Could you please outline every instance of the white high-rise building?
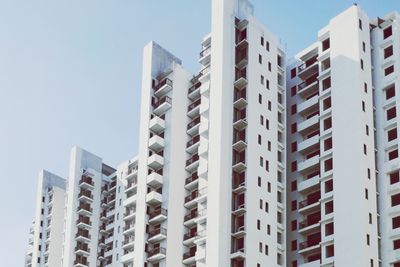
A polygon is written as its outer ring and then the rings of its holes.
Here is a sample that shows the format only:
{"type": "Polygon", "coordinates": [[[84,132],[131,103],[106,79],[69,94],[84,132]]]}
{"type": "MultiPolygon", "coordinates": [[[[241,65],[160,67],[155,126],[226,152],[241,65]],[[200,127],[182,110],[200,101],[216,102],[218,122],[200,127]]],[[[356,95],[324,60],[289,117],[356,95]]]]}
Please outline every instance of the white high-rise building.
{"type": "MultiPolygon", "coordinates": [[[[53,266],[174,267],[178,266],[221,267],[267,266],[308,267],[400,267],[400,237],[398,231],[400,227],[400,202],[396,104],[398,79],[396,70],[400,55],[399,15],[395,12],[373,22],[356,4],[330,20],[328,25],[318,32],[317,41],[299,53],[286,69],[284,48],[278,38],[254,18],[252,5],[246,0],[213,0],[211,32],[201,41],[200,71],[194,75],[184,69],[182,61],[153,41],[144,48],[138,156],[113,168],[104,164],[101,158],[75,146],[72,151],[68,178],[60,192],[56,219],[52,219],[50,239],[39,236],[42,207],[48,207],[47,202],[39,203],[25,266],[53,266]],[[37,246],[50,241],[50,250],[37,246]]],[[[37,195],[41,197],[47,189],[41,189],[37,195]]]]}
{"type": "Polygon", "coordinates": [[[32,267],[53,266],[61,266],[61,261],[63,238],[63,230],[65,198],[66,180],[58,176],[47,171],[43,170],[39,174],[37,194],[36,205],[36,214],[30,232],[29,246],[27,255],[26,266],[32,267]]]}

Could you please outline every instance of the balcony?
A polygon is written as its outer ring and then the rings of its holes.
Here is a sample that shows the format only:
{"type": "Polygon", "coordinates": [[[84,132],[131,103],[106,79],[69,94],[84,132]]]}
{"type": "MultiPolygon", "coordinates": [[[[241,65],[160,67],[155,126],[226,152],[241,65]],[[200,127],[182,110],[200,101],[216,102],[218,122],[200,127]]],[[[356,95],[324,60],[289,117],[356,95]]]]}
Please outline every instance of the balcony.
{"type": "Polygon", "coordinates": [[[189,99],[193,100],[198,98],[199,96],[200,98],[200,88],[202,84],[202,83],[198,81],[194,81],[194,84],[190,87],[188,91],[188,95],[189,99]]]}
{"type": "Polygon", "coordinates": [[[190,211],[188,215],[187,213],[184,218],[184,224],[186,227],[190,227],[196,223],[202,221],[203,218],[206,218],[207,213],[207,209],[203,209],[199,211],[196,209],[190,211]]]}
{"type": "Polygon", "coordinates": [[[210,77],[210,73],[211,69],[210,65],[206,67],[201,70],[200,73],[199,81],[201,82],[205,82],[210,77]]]}
{"type": "Polygon", "coordinates": [[[307,154],[311,152],[316,150],[320,145],[319,135],[316,135],[312,137],[307,139],[300,142],[299,143],[297,148],[298,152],[305,154],[307,154]]]}
{"type": "Polygon", "coordinates": [[[157,116],[153,116],[153,117],[150,121],[149,125],[149,129],[155,133],[160,133],[165,130],[165,120],[157,116]]]}
{"type": "Polygon", "coordinates": [[[123,234],[126,235],[134,233],[135,229],[135,222],[133,221],[134,222],[125,223],[124,231],[123,234]]]}
{"type": "Polygon", "coordinates": [[[317,76],[312,76],[312,78],[310,78],[303,82],[297,86],[297,91],[299,95],[303,98],[305,98],[310,95],[317,93],[319,90],[318,81],[317,76]]]}
{"type": "Polygon", "coordinates": [[[135,193],[130,193],[132,194],[128,194],[126,199],[123,202],[123,204],[126,208],[126,206],[130,206],[136,203],[137,199],[137,194],[135,193]]]}
{"type": "Polygon", "coordinates": [[[79,185],[80,187],[88,190],[93,190],[94,188],[94,183],[91,177],[86,176],[82,176],[81,181],[80,179],[79,185]]]}
{"type": "Polygon", "coordinates": [[[89,206],[91,205],[81,203],[77,208],[77,213],[80,215],[87,216],[91,216],[93,212],[93,209],[89,206]]]}
{"type": "Polygon", "coordinates": [[[185,265],[189,265],[190,266],[195,263],[196,259],[195,261],[196,251],[190,251],[183,254],[183,259],[182,263],[185,265]]]}
{"type": "Polygon", "coordinates": [[[311,253],[311,251],[312,251],[320,249],[319,245],[320,247],[321,238],[314,238],[310,239],[307,239],[309,240],[300,243],[299,246],[299,253],[305,253],[303,252],[311,253]]]}
{"type": "Polygon", "coordinates": [[[234,106],[237,110],[241,110],[247,106],[247,100],[246,93],[246,89],[240,90],[235,89],[234,100],[234,106]]]}
{"type": "Polygon", "coordinates": [[[200,124],[200,116],[199,116],[195,118],[187,125],[187,133],[192,136],[197,132],[198,132],[198,131],[200,124]]]}
{"type": "Polygon", "coordinates": [[[190,246],[196,238],[197,236],[197,232],[195,227],[194,230],[192,228],[188,233],[184,234],[183,240],[183,244],[186,246],[190,246]]]}
{"type": "Polygon", "coordinates": [[[135,189],[138,190],[136,189],[137,185],[137,178],[133,178],[135,179],[128,180],[128,182],[126,186],[125,193],[127,193],[135,191],[135,189]]]}
{"type": "Polygon", "coordinates": [[[246,206],[244,202],[245,201],[238,203],[235,205],[234,205],[232,213],[235,215],[240,215],[245,213],[246,211],[246,206]]]}
{"type": "Polygon", "coordinates": [[[159,229],[154,229],[149,231],[148,236],[148,242],[153,243],[157,243],[163,240],[167,237],[167,230],[164,228],[157,228],[159,229]]]}
{"type": "Polygon", "coordinates": [[[156,154],[152,154],[148,159],[148,165],[151,169],[156,170],[160,169],[163,166],[164,162],[164,158],[160,155],[156,154]]]}
{"type": "Polygon", "coordinates": [[[304,221],[299,222],[299,232],[300,232],[304,234],[313,230],[319,228],[320,224],[321,217],[320,212],[317,212],[317,213],[307,216],[307,219],[303,220],[304,221]]]}
{"type": "Polygon", "coordinates": [[[244,177],[242,180],[234,182],[233,184],[233,188],[232,192],[236,194],[242,193],[242,192],[246,191],[246,181],[244,177]]]}
{"type": "Polygon", "coordinates": [[[157,188],[163,185],[163,176],[156,172],[152,172],[148,175],[147,180],[147,185],[151,186],[153,188],[157,188]]]}
{"type": "Polygon", "coordinates": [[[122,249],[125,249],[123,250],[127,249],[132,248],[134,247],[134,243],[135,239],[134,236],[129,236],[131,237],[125,237],[124,241],[122,243],[122,249]]]}
{"type": "Polygon", "coordinates": [[[245,151],[243,151],[239,153],[236,152],[233,156],[234,157],[233,160],[232,168],[234,172],[239,173],[240,173],[246,170],[247,166],[246,167],[246,162],[245,151]]]}
{"type": "Polygon", "coordinates": [[[130,208],[126,208],[126,213],[125,211],[123,220],[125,221],[132,220],[135,216],[136,212],[136,208],[134,207],[130,208]]]}
{"type": "Polygon", "coordinates": [[[187,142],[186,147],[186,152],[190,153],[194,153],[196,149],[200,144],[200,135],[193,136],[191,140],[187,142]]]}
{"type": "Polygon", "coordinates": [[[158,151],[164,148],[164,138],[160,136],[156,135],[153,135],[149,140],[149,148],[154,151],[158,151]]]}
{"type": "Polygon", "coordinates": [[[232,232],[232,236],[236,237],[234,238],[239,238],[244,236],[246,234],[245,230],[245,226],[243,225],[239,226],[238,226],[234,228],[232,232]]]}
{"type": "Polygon", "coordinates": [[[319,160],[320,156],[318,155],[316,155],[312,157],[303,161],[298,164],[298,172],[304,173],[319,166],[319,160]]]}
{"type": "Polygon", "coordinates": [[[81,216],[79,216],[79,217],[76,223],[77,223],[77,227],[83,229],[90,229],[92,225],[92,224],[89,218],[81,216]]]}
{"type": "Polygon", "coordinates": [[[192,207],[193,206],[199,201],[204,198],[207,194],[207,188],[204,188],[200,190],[195,190],[191,192],[190,193],[189,195],[185,197],[184,204],[185,207],[188,208],[192,207]]]}
{"type": "Polygon", "coordinates": [[[74,262],[74,267],[85,267],[89,266],[89,262],[88,262],[87,258],[82,257],[78,257],[74,262]]]}
{"type": "Polygon", "coordinates": [[[152,191],[146,195],[146,203],[150,205],[158,205],[162,203],[162,195],[159,193],[155,191],[152,191]]]}
{"type": "Polygon", "coordinates": [[[149,223],[152,224],[157,224],[167,219],[167,210],[163,208],[159,208],[149,213],[149,223]]]}
{"type": "Polygon", "coordinates": [[[298,67],[297,73],[299,78],[304,79],[316,73],[318,73],[318,62],[317,57],[313,57],[313,58],[307,61],[298,67]]]}
{"type": "Polygon", "coordinates": [[[304,135],[308,133],[310,133],[319,129],[319,115],[317,114],[309,118],[298,124],[298,129],[297,129],[300,134],[304,135]]]}
{"type": "Polygon", "coordinates": [[[211,46],[207,46],[209,47],[204,48],[200,53],[199,63],[203,65],[208,65],[210,63],[211,59],[211,46]]]}
{"type": "Polygon", "coordinates": [[[244,248],[237,248],[233,250],[231,254],[231,259],[245,259],[246,255],[245,250],[244,248]]]}
{"type": "Polygon", "coordinates": [[[298,192],[303,193],[303,194],[310,191],[315,188],[319,187],[319,182],[320,176],[318,175],[315,176],[306,180],[302,181],[298,184],[298,192]]]}
{"type": "Polygon", "coordinates": [[[75,254],[80,255],[89,256],[90,254],[90,249],[87,244],[80,244],[75,247],[75,254]]]}
{"type": "Polygon", "coordinates": [[[129,265],[125,265],[129,263],[129,262],[133,262],[134,258],[134,247],[127,249],[124,250],[124,254],[121,257],[121,263],[126,264],[123,266],[131,266],[129,265]]]}
{"type": "Polygon", "coordinates": [[[247,47],[247,46],[242,47],[236,49],[236,67],[237,69],[241,69],[246,66],[247,66],[248,62],[247,47]]]}
{"type": "Polygon", "coordinates": [[[188,106],[187,112],[187,116],[191,118],[195,117],[195,116],[199,115],[199,113],[201,102],[201,98],[199,98],[196,100],[188,106]]]}
{"type": "Polygon", "coordinates": [[[157,97],[159,97],[166,94],[171,91],[173,86],[173,82],[170,79],[166,78],[157,85],[154,89],[154,95],[157,97]]]}
{"type": "Polygon", "coordinates": [[[153,109],[154,107],[153,113],[159,116],[163,115],[166,111],[170,109],[172,104],[172,100],[170,97],[166,96],[165,96],[161,98],[153,104],[153,109]]]}
{"type": "Polygon", "coordinates": [[[235,131],[233,139],[233,149],[239,152],[242,152],[247,146],[246,138],[246,134],[245,130],[243,130],[239,132],[235,131]]]}
{"type": "Polygon", "coordinates": [[[197,154],[193,154],[191,158],[186,161],[186,170],[189,172],[191,172],[195,170],[195,168],[197,168],[199,164],[199,155],[197,154]]]}
{"type": "Polygon", "coordinates": [[[192,175],[187,178],[186,177],[185,184],[185,188],[189,190],[196,186],[198,184],[198,180],[199,178],[196,172],[195,171],[192,175]]]}
{"type": "Polygon", "coordinates": [[[307,199],[303,200],[304,201],[299,202],[299,212],[303,213],[306,212],[308,213],[314,211],[319,210],[320,208],[319,202],[320,198],[320,191],[313,193],[308,196],[307,199]]]}
{"type": "Polygon", "coordinates": [[[233,121],[233,127],[238,131],[242,131],[247,125],[247,123],[246,110],[244,109],[240,111],[235,110],[233,121]]]}
{"type": "Polygon", "coordinates": [[[78,200],[83,202],[87,202],[89,203],[93,202],[93,193],[92,195],[90,191],[88,191],[81,189],[80,193],[78,195],[78,200]]]}
{"type": "Polygon", "coordinates": [[[319,109],[319,95],[316,95],[301,103],[297,106],[297,112],[302,115],[306,114],[319,109]]]}
{"type": "Polygon", "coordinates": [[[166,254],[166,249],[161,247],[159,247],[148,251],[147,256],[147,261],[154,263],[159,261],[165,258],[166,254]]]}
{"type": "Polygon", "coordinates": [[[89,233],[89,231],[87,230],[78,229],[78,231],[75,237],[75,240],[79,242],[90,242],[91,236],[89,233]]]}
{"type": "Polygon", "coordinates": [[[248,84],[247,77],[246,69],[244,69],[239,71],[237,70],[236,72],[234,85],[236,89],[241,90],[245,88],[246,88],[247,84],[248,84]]]}

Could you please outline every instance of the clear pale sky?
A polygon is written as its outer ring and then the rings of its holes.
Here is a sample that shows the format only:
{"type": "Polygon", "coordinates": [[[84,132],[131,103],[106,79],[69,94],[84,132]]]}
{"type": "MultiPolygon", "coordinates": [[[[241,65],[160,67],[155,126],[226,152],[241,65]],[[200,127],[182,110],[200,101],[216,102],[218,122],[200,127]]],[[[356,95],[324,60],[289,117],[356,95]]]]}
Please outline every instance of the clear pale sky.
{"type": "MultiPolygon", "coordinates": [[[[109,164],[115,166],[120,162],[134,156],[137,150],[142,47],[151,40],[155,40],[183,60],[184,66],[193,72],[199,69],[197,62],[201,39],[210,29],[210,0],[58,0],[54,1],[34,0],[0,0],[0,182],[1,233],[0,252],[1,266],[18,267],[23,265],[30,223],[34,215],[37,173],[44,168],[66,178],[69,161],[69,150],[76,144],[102,157],[109,164]]],[[[299,1],[285,0],[253,0],[256,10],[256,16],[287,44],[287,52],[290,57],[316,40],[317,31],[328,23],[329,19],[351,5],[355,1],[337,0],[328,1],[304,0],[299,1]]],[[[382,16],[391,11],[400,9],[400,0],[362,0],[357,3],[368,12],[370,17],[382,16]]]]}

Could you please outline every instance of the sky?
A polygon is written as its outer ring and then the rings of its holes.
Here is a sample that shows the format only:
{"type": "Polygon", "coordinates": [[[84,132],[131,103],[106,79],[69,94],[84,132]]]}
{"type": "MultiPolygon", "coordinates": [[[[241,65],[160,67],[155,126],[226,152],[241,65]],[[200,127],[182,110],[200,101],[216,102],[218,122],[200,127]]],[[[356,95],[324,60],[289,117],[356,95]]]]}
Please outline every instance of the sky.
{"type": "MultiPolygon", "coordinates": [[[[210,31],[210,0],[57,0],[53,1],[37,0],[0,0],[0,183],[1,234],[0,251],[1,266],[18,267],[23,265],[24,255],[28,240],[29,227],[34,215],[38,171],[46,169],[63,177],[67,176],[70,149],[76,144],[102,157],[106,163],[114,166],[134,156],[138,147],[138,129],[142,50],[149,41],[154,40],[183,60],[183,65],[192,72],[199,70],[198,59],[202,37],[210,31]]],[[[316,40],[318,30],[326,25],[331,18],[353,4],[354,0],[303,0],[299,1],[285,0],[253,0],[256,17],[285,42],[288,56],[292,56],[316,40]]],[[[400,0],[361,0],[357,3],[373,18],[400,9],[400,0]]]]}

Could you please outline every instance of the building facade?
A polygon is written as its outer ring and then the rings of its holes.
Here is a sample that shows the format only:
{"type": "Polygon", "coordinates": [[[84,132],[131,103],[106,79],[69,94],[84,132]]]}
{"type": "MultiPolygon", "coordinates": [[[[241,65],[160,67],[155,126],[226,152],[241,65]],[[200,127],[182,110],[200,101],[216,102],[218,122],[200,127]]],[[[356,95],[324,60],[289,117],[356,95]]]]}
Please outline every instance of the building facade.
{"type": "Polygon", "coordinates": [[[25,266],[108,266],[119,267],[222,266],[243,267],[286,266],[294,267],[367,266],[400,267],[400,238],[397,230],[400,226],[400,199],[396,109],[398,93],[397,63],[400,59],[399,16],[396,12],[372,21],[362,9],[354,5],[329,21],[328,25],[318,32],[317,41],[296,55],[289,65],[280,39],[254,18],[254,8],[248,0],[212,0],[211,33],[203,38],[199,58],[200,72],[193,74],[184,68],[181,60],[153,41],[144,48],[139,141],[138,155],[114,168],[104,164],[101,158],[77,147],[72,149],[68,179],[63,181],[63,186],[40,182],[38,196],[46,195],[49,187],[58,189],[57,216],[51,219],[52,227],[42,223],[49,202],[38,202],[25,266]],[[48,242],[45,233],[47,228],[53,231],[48,242]]]}

